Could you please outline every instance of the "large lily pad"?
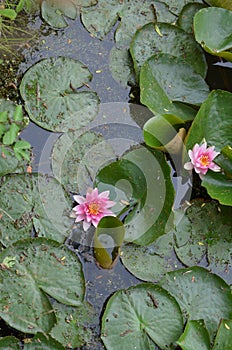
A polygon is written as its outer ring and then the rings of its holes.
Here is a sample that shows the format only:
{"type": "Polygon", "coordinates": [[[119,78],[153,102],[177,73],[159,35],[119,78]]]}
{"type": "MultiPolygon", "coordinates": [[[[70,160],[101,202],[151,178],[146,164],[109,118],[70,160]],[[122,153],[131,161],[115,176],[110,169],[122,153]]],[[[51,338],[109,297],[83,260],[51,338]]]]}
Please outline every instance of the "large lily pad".
{"type": "Polygon", "coordinates": [[[205,51],[209,52],[211,54],[222,57],[232,62],[232,53],[227,51],[232,49],[232,12],[226,9],[214,7],[210,7],[201,10],[195,15],[194,20],[194,30],[196,41],[201,44],[205,51]],[[214,29],[217,28],[217,30],[214,29]]]}
{"type": "Polygon", "coordinates": [[[69,306],[59,303],[55,301],[53,304],[53,308],[56,314],[57,322],[50,332],[53,338],[57,340],[67,348],[75,348],[80,347],[86,343],[91,340],[92,332],[88,325],[93,323],[94,313],[93,308],[88,303],[84,303],[77,307],[69,306]]]}
{"type": "Polygon", "coordinates": [[[96,185],[101,191],[106,190],[110,190],[113,200],[118,201],[118,205],[112,208],[119,215],[126,211],[129,212],[125,220],[126,233],[125,240],[134,242],[141,245],[147,245],[165,233],[165,227],[170,216],[174,199],[174,193],[172,183],[170,177],[170,169],[162,153],[160,152],[151,151],[144,147],[140,147],[125,154],[122,159],[107,166],[98,173],[95,180],[96,185]]]}
{"type": "Polygon", "coordinates": [[[1,317],[11,326],[25,333],[49,332],[54,325],[56,321],[55,315],[46,293],[59,301],[68,305],[78,306],[82,303],[84,295],[84,279],[80,262],[75,254],[66,247],[57,242],[43,238],[36,238],[19,241],[3,251],[0,255],[0,259],[2,266],[0,272],[1,290],[0,313],[1,317]],[[12,259],[11,264],[3,265],[7,258],[12,259]]]}
{"type": "Polygon", "coordinates": [[[92,186],[92,181],[100,167],[101,167],[108,161],[116,158],[113,150],[109,143],[106,142],[101,135],[93,132],[88,132],[81,134],[77,132],[70,132],[64,134],[58,139],[54,145],[52,155],[52,168],[54,176],[70,191],[74,193],[81,192],[85,192],[87,188],[92,186]]]}
{"type": "Polygon", "coordinates": [[[130,350],[134,349],[141,350],[150,349],[155,350],[156,344],[162,349],[173,349],[173,345],[182,332],[183,325],[182,316],[179,307],[174,298],[169,295],[167,291],[151,283],[143,284],[124,290],[116,292],[110,299],[107,304],[102,320],[102,325],[101,338],[107,350],[113,350],[126,349],[130,350]]]}
{"type": "Polygon", "coordinates": [[[41,4],[41,14],[44,20],[50,25],[55,28],[63,28],[67,26],[68,24],[64,17],[67,17],[71,19],[75,19],[77,16],[81,7],[87,7],[93,5],[97,3],[97,0],[64,0],[66,1],[60,0],[43,0],[41,4]]]}
{"type": "Polygon", "coordinates": [[[230,284],[232,281],[231,277],[232,259],[232,241],[231,237],[232,223],[232,208],[230,207],[217,205],[219,204],[213,201],[207,202],[195,200],[187,210],[181,221],[177,224],[174,232],[176,245],[175,250],[178,257],[185,265],[192,266],[200,262],[206,254],[209,264],[208,268],[212,271],[219,274],[230,284]]]}
{"type": "MultiPolygon", "coordinates": [[[[232,119],[232,94],[226,91],[216,90],[210,93],[208,97],[202,105],[193,122],[186,139],[186,149],[188,150],[193,148],[196,143],[200,144],[204,138],[210,146],[215,146],[216,151],[219,151],[227,145],[232,145],[232,135],[231,131],[232,119]]],[[[202,184],[206,187],[212,197],[219,200],[221,204],[232,205],[232,190],[231,181],[224,175],[220,173],[213,173],[209,171],[204,177],[202,184]]]]}
{"type": "Polygon", "coordinates": [[[37,63],[28,70],[25,74],[20,85],[20,92],[25,103],[25,107],[32,121],[44,128],[49,130],[62,132],[70,130],[75,130],[87,125],[90,121],[94,119],[97,114],[99,101],[95,92],[87,91],[76,91],[90,81],[92,76],[87,67],[82,62],[69,58],[59,57],[53,58],[45,59],[37,63]]]}
{"type": "Polygon", "coordinates": [[[181,308],[183,314],[187,320],[196,320],[203,319],[211,337],[211,342],[215,335],[221,318],[231,319],[232,315],[232,297],[230,287],[219,277],[209,272],[205,269],[201,267],[193,267],[186,269],[182,269],[167,273],[159,284],[164,287],[175,297],[181,308]]]}
{"type": "Polygon", "coordinates": [[[163,277],[166,272],[182,267],[179,262],[175,255],[174,250],[174,241],[173,234],[169,233],[162,236],[158,238],[155,242],[148,246],[144,247],[138,246],[134,244],[130,244],[122,246],[121,259],[125,267],[134,275],[141,280],[153,282],[158,281],[163,277]]]}
{"type": "Polygon", "coordinates": [[[19,239],[31,237],[33,227],[38,236],[44,236],[58,241],[63,242],[70,232],[74,221],[68,217],[72,207],[71,199],[58,182],[54,178],[33,174],[9,175],[1,187],[1,194],[0,206],[1,214],[0,227],[1,231],[0,240],[3,245],[8,246],[19,239]]]}
{"type": "Polygon", "coordinates": [[[141,68],[140,76],[141,102],[149,108],[154,113],[165,114],[173,114],[178,117],[184,119],[193,119],[196,113],[196,111],[182,104],[186,103],[194,105],[200,105],[207,97],[209,93],[209,89],[203,78],[193,70],[193,68],[184,60],[168,54],[159,54],[149,58],[143,65],[141,68]]]}
{"type": "Polygon", "coordinates": [[[145,24],[151,22],[156,22],[156,21],[172,23],[176,20],[176,16],[170,12],[165,4],[159,1],[143,0],[133,0],[133,4],[128,0],[123,1],[113,0],[114,1],[99,0],[97,5],[89,8],[84,8],[82,12],[82,21],[86,29],[95,36],[102,39],[109,33],[119,18],[121,19],[119,26],[117,28],[115,35],[115,39],[118,47],[123,48],[128,48],[132,37],[136,30],[145,24]]]}
{"type": "Polygon", "coordinates": [[[161,52],[169,54],[183,59],[192,66],[194,70],[204,78],[206,76],[207,66],[204,54],[199,46],[190,34],[185,33],[182,29],[170,24],[164,23],[157,23],[157,27],[155,27],[154,23],[149,23],[144,26],[135,33],[130,46],[130,50],[134,64],[135,70],[138,77],[139,75],[140,69],[144,62],[153,55],[161,52]]]}
{"type": "Polygon", "coordinates": [[[131,40],[137,29],[141,28],[143,26],[148,23],[152,22],[156,23],[156,21],[168,23],[172,23],[176,20],[176,16],[171,13],[165,3],[159,1],[143,0],[133,0],[133,6],[130,0],[126,0],[124,7],[120,9],[119,14],[121,19],[120,24],[117,29],[115,35],[115,40],[117,44],[117,47],[125,48],[129,48],[131,40]]]}

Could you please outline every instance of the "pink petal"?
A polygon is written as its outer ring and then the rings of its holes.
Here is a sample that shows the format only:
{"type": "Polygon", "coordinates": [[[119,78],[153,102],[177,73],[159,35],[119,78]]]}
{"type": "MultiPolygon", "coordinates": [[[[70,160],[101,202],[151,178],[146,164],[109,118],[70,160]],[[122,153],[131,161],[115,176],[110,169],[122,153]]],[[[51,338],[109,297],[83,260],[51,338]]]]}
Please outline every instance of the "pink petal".
{"type": "Polygon", "coordinates": [[[86,200],[85,198],[79,195],[74,195],[73,197],[74,201],[80,204],[84,203],[86,200]]]}
{"type": "Polygon", "coordinates": [[[89,223],[85,221],[83,223],[83,227],[84,231],[87,231],[91,224],[92,223],[89,223]]]}
{"type": "Polygon", "coordinates": [[[192,170],[193,168],[193,164],[190,162],[186,162],[184,165],[184,169],[188,170],[192,170]]]}
{"type": "Polygon", "coordinates": [[[210,169],[215,172],[220,172],[221,170],[221,168],[219,166],[212,162],[209,167],[209,169],[210,169]]]}
{"type": "Polygon", "coordinates": [[[101,193],[97,196],[100,198],[104,198],[109,199],[109,193],[111,192],[107,191],[105,191],[101,193]]]}
{"type": "Polygon", "coordinates": [[[82,215],[78,215],[76,218],[75,222],[79,222],[85,219],[85,215],[84,214],[82,215]]]}

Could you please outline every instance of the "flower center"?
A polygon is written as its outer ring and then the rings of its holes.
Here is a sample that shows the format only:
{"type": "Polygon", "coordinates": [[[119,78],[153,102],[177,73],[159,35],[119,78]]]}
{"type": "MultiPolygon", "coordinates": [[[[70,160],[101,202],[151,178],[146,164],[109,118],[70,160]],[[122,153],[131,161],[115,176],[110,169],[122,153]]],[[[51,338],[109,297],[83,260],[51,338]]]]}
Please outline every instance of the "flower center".
{"type": "Polygon", "coordinates": [[[89,214],[94,215],[100,214],[99,213],[99,209],[100,209],[98,204],[93,202],[94,203],[89,204],[88,207],[89,214]]]}
{"type": "Polygon", "coordinates": [[[211,163],[210,162],[208,155],[202,155],[200,159],[200,162],[202,166],[207,166],[211,163]]]}

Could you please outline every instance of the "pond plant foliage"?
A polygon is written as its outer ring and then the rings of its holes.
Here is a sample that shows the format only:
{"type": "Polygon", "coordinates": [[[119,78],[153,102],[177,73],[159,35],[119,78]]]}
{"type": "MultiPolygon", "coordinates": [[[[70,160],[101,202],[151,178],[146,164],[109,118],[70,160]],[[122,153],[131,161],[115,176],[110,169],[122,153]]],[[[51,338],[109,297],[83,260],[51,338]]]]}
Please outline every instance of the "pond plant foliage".
{"type": "Polygon", "coordinates": [[[57,54],[53,57],[43,58],[27,69],[17,88],[21,96],[18,102],[0,99],[0,173],[1,177],[0,222],[0,287],[1,291],[0,316],[5,327],[10,327],[11,333],[0,338],[0,350],[70,349],[145,350],[149,349],[174,350],[232,350],[232,344],[232,159],[232,93],[222,89],[211,89],[206,82],[208,58],[214,56],[225,62],[232,62],[232,8],[230,0],[168,0],[164,1],[138,0],[41,0],[4,1],[0,9],[0,33],[4,28],[5,19],[12,23],[24,13],[36,12],[54,31],[67,27],[71,21],[81,20],[83,27],[94,37],[103,40],[113,30],[115,43],[110,54],[109,63],[113,78],[125,87],[129,84],[139,91],[139,103],[151,111],[151,117],[141,122],[143,142],[125,150],[118,157],[108,139],[92,127],[99,114],[100,98],[90,85],[94,75],[83,61],[57,54]],[[100,316],[86,298],[86,283],[83,262],[78,251],[68,242],[73,230],[80,230],[82,238],[92,234],[91,242],[92,256],[99,269],[114,269],[119,259],[125,268],[138,279],[138,283],[128,288],[118,290],[106,300],[100,316]],[[61,133],[51,152],[52,175],[33,172],[33,150],[29,142],[23,139],[21,132],[31,122],[53,133],[61,133]],[[174,164],[174,170],[184,183],[193,177],[191,198],[175,208],[177,190],[174,186],[170,164],[174,164]],[[203,196],[195,196],[198,190],[203,196]]]}

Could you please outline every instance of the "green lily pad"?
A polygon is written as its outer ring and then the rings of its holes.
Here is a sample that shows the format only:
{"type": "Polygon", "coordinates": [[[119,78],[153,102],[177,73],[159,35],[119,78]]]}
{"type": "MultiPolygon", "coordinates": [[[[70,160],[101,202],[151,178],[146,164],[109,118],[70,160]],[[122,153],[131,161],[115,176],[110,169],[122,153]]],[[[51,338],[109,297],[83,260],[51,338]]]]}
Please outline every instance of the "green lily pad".
{"type": "Polygon", "coordinates": [[[54,339],[53,339],[49,336],[47,334],[45,335],[41,333],[37,333],[28,343],[25,344],[23,349],[26,350],[36,350],[34,349],[43,350],[65,350],[65,348],[59,343],[54,339]]]}
{"type": "Polygon", "coordinates": [[[82,303],[84,295],[84,279],[80,262],[75,254],[66,247],[57,242],[43,238],[36,238],[19,241],[10,247],[1,252],[0,257],[2,263],[6,257],[12,257],[14,260],[10,267],[2,268],[0,272],[1,291],[0,312],[1,317],[12,327],[26,333],[49,332],[56,322],[56,318],[49,300],[46,293],[59,301],[68,305],[78,306],[82,303]]]}
{"type": "Polygon", "coordinates": [[[57,323],[52,329],[50,333],[52,337],[58,341],[67,348],[75,348],[80,347],[86,343],[90,340],[92,336],[92,332],[88,325],[93,322],[94,313],[92,308],[89,303],[84,303],[77,307],[68,306],[55,301],[52,305],[57,319],[57,323]]]}
{"type": "Polygon", "coordinates": [[[232,249],[231,246],[232,240],[230,235],[232,228],[232,208],[230,207],[217,205],[219,204],[213,201],[207,202],[195,200],[187,210],[181,220],[176,226],[174,232],[176,245],[175,248],[175,252],[182,263],[188,266],[192,266],[198,264],[206,254],[209,262],[208,268],[214,272],[220,273],[227,282],[230,283],[230,274],[232,262],[231,253],[232,249]],[[227,269],[227,273],[222,273],[227,269]]]}
{"type": "Polygon", "coordinates": [[[176,271],[168,272],[161,281],[160,285],[164,287],[176,299],[180,306],[183,314],[186,320],[203,320],[210,334],[211,342],[215,335],[221,318],[231,319],[232,313],[232,297],[229,285],[227,285],[225,281],[216,275],[212,274],[204,268],[200,267],[190,267],[192,268],[182,269],[176,271]]]}
{"type": "Polygon", "coordinates": [[[200,10],[195,16],[194,19],[194,30],[196,41],[202,46],[204,50],[213,55],[219,56],[224,58],[232,62],[232,53],[227,51],[228,50],[232,49],[232,12],[226,9],[214,7],[211,7],[200,10]],[[219,30],[215,30],[216,27],[219,30]]]}
{"type": "Polygon", "coordinates": [[[117,28],[115,35],[115,39],[117,47],[124,48],[129,48],[131,40],[137,29],[141,28],[143,26],[148,23],[153,22],[160,21],[158,22],[172,23],[176,20],[176,16],[171,13],[168,9],[167,5],[159,1],[141,0],[133,0],[133,6],[130,0],[126,0],[124,6],[120,9],[119,14],[121,19],[120,24],[117,28]]]}
{"type": "Polygon", "coordinates": [[[204,177],[202,183],[202,185],[206,188],[209,195],[213,198],[217,199],[222,204],[232,206],[232,179],[228,179],[226,175],[219,173],[208,172],[204,177]]]}
{"type": "Polygon", "coordinates": [[[190,34],[184,32],[182,29],[170,24],[164,23],[157,23],[156,27],[153,22],[144,26],[136,32],[131,42],[130,49],[137,77],[139,76],[140,69],[147,59],[156,54],[161,52],[167,54],[186,60],[186,62],[192,66],[194,70],[204,78],[206,77],[207,66],[204,54],[199,46],[190,34]]]}
{"type": "Polygon", "coordinates": [[[92,34],[102,40],[110,31],[116,23],[119,18],[121,20],[119,25],[116,30],[115,36],[115,40],[118,48],[128,48],[132,37],[136,30],[145,24],[151,22],[158,20],[158,21],[171,23],[175,21],[176,16],[172,14],[164,3],[157,1],[143,0],[133,0],[133,6],[129,0],[121,1],[115,0],[111,1],[99,0],[97,5],[82,10],[82,21],[86,29],[92,34]]]}
{"type": "Polygon", "coordinates": [[[194,349],[203,350],[210,350],[210,341],[209,334],[202,320],[189,320],[186,325],[184,332],[176,343],[184,350],[190,350],[194,349]]]}
{"type": "Polygon", "coordinates": [[[214,345],[212,350],[222,350],[220,349],[232,350],[232,321],[231,319],[229,320],[221,320],[221,321],[215,340],[214,345]]]}
{"type": "Polygon", "coordinates": [[[21,349],[19,344],[19,340],[16,338],[12,336],[5,336],[7,337],[0,338],[0,350],[19,350],[21,349]]]}
{"type": "Polygon", "coordinates": [[[217,158],[216,163],[223,169],[225,174],[228,178],[232,179],[232,147],[230,146],[226,146],[222,148],[221,153],[217,158]]]}
{"type": "Polygon", "coordinates": [[[232,4],[230,0],[206,0],[206,4],[207,3],[212,6],[216,7],[220,7],[230,10],[232,10],[232,4]]]}
{"type": "Polygon", "coordinates": [[[193,68],[184,60],[168,54],[159,54],[149,58],[143,65],[141,68],[140,77],[140,92],[141,102],[149,108],[153,113],[164,114],[172,114],[177,117],[184,120],[191,120],[195,117],[196,111],[183,103],[186,103],[198,106],[206,99],[209,93],[209,89],[203,78],[193,70],[193,68]]]}
{"type": "Polygon", "coordinates": [[[95,231],[93,240],[94,252],[95,257],[100,266],[104,268],[112,268],[116,261],[118,257],[120,249],[124,239],[125,232],[125,228],[122,222],[116,217],[110,216],[106,216],[101,219],[95,231]]]}
{"type": "MultiPolygon", "coordinates": [[[[232,139],[231,127],[232,123],[232,94],[226,91],[216,90],[211,92],[206,100],[201,106],[195,118],[187,135],[186,142],[186,150],[192,149],[196,143],[200,144],[204,138],[209,146],[215,146],[216,151],[221,151],[225,145],[232,145],[232,139]],[[217,128],[219,124],[221,128],[217,128]]],[[[203,180],[202,185],[206,187],[208,192],[211,196],[211,197],[219,200],[221,204],[232,205],[232,191],[231,180],[221,173],[213,173],[212,171],[208,171],[203,180]]]]}
{"type": "Polygon", "coordinates": [[[141,280],[153,282],[158,281],[163,277],[165,273],[181,267],[179,262],[175,256],[174,251],[174,245],[173,234],[169,233],[162,236],[158,238],[155,242],[148,246],[144,247],[135,245],[136,244],[123,245],[121,250],[122,250],[120,255],[124,266],[134,275],[141,280]],[[144,263],[144,257],[146,257],[146,263],[144,263]]]}
{"type": "Polygon", "coordinates": [[[207,6],[202,3],[197,3],[199,2],[193,3],[191,2],[184,6],[178,18],[177,25],[182,28],[185,32],[192,34],[194,33],[193,28],[193,23],[194,15],[201,9],[207,6]]]}
{"type": "Polygon", "coordinates": [[[88,124],[97,115],[99,100],[95,92],[87,91],[76,91],[91,80],[92,76],[87,67],[79,61],[69,58],[59,57],[57,58],[51,58],[42,60],[30,68],[25,74],[20,85],[20,92],[25,104],[25,108],[29,115],[30,119],[40,126],[48,130],[64,132],[70,130],[76,130],[88,124]]]}
{"type": "Polygon", "coordinates": [[[58,182],[53,178],[45,176],[33,174],[17,174],[9,175],[1,187],[2,196],[0,202],[0,209],[2,216],[0,222],[0,230],[1,228],[0,240],[3,245],[8,246],[19,239],[31,237],[31,230],[34,228],[38,236],[44,236],[58,241],[63,242],[70,232],[73,222],[69,217],[72,206],[72,202],[69,196],[58,182]]]}
{"type": "Polygon", "coordinates": [[[146,245],[152,242],[165,233],[165,227],[171,214],[174,197],[174,193],[172,183],[170,177],[170,169],[162,153],[160,152],[151,151],[144,147],[140,147],[125,154],[120,161],[112,163],[100,170],[95,179],[95,183],[100,191],[110,190],[112,197],[111,199],[119,204],[111,209],[118,215],[130,211],[125,220],[125,225],[126,231],[125,240],[141,245],[146,245]]]}
{"type": "Polygon", "coordinates": [[[100,39],[102,39],[107,35],[118,20],[118,15],[119,11],[123,6],[123,2],[116,0],[107,1],[105,0],[98,0],[97,5],[92,7],[86,8],[82,10],[81,19],[83,24],[88,31],[92,34],[100,39]]]}
{"type": "Polygon", "coordinates": [[[154,350],[157,344],[162,349],[173,349],[173,345],[182,332],[183,326],[182,316],[178,305],[175,299],[171,297],[167,291],[160,287],[150,283],[145,283],[134,287],[116,292],[109,300],[102,318],[102,323],[101,338],[107,350],[113,350],[126,349],[130,350],[134,349],[141,350],[150,349],[154,350]]]}
{"type": "Polygon", "coordinates": [[[63,134],[55,143],[52,152],[52,168],[54,176],[70,191],[74,193],[86,191],[88,187],[92,187],[92,181],[97,171],[107,162],[115,158],[115,154],[110,144],[106,142],[102,136],[93,132],[88,132],[81,134],[77,132],[71,132],[63,134]]]}
{"type": "Polygon", "coordinates": [[[97,3],[97,0],[65,0],[67,1],[59,0],[43,0],[41,4],[41,14],[44,20],[50,25],[55,28],[63,28],[67,26],[68,24],[64,17],[67,17],[74,20],[79,12],[79,8],[93,5],[97,3]]]}
{"type": "Polygon", "coordinates": [[[165,2],[168,7],[170,11],[178,16],[181,12],[184,6],[188,4],[189,3],[203,3],[203,1],[201,0],[166,0],[165,2]]]}
{"type": "Polygon", "coordinates": [[[110,52],[109,63],[109,65],[113,78],[124,87],[127,87],[128,83],[131,85],[135,85],[135,80],[133,64],[130,54],[128,50],[129,49],[119,49],[115,47],[113,47],[110,52]]]}

